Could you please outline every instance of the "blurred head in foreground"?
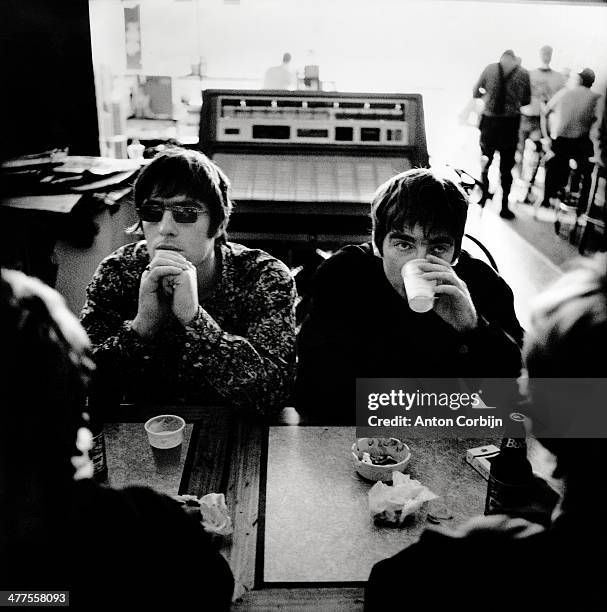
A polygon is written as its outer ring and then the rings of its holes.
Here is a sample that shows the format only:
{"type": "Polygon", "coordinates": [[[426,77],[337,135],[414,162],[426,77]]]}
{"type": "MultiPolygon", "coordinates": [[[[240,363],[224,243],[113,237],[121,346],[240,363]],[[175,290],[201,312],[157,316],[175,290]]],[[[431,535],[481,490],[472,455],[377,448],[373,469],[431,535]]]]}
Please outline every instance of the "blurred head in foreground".
{"type": "Polygon", "coordinates": [[[229,610],[234,582],[228,564],[213,547],[196,518],[190,517],[173,501],[143,487],[129,487],[119,490],[96,486],[88,480],[74,481],[92,475],[86,447],[91,441],[83,416],[87,387],[93,365],[87,356],[89,342],[86,334],[57,291],[17,271],[0,270],[0,333],[4,367],[0,381],[4,395],[0,416],[0,550],[9,554],[0,555],[0,576],[26,590],[69,591],[70,607],[80,610],[108,610],[117,596],[128,609],[152,609],[192,608],[204,601],[203,609],[229,610]],[[189,542],[189,550],[180,553],[181,565],[167,561],[174,550],[174,542],[189,542]],[[164,578],[153,589],[141,588],[157,573],[164,578]],[[151,537],[158,525],[171,532],[171,538],[151,537]],[[112,590],[103,589],[111,582],[112,590]]]}
{"type": "MultiPolygon", "coordinates": [[[[13,270],[1,269],[0,274],[0,332],[3,367],[0,379],[3,396],[0,412],[2,425],[0,429],[0,461],[5,480],[3,485],[26,486],[26,482],[20,482],[36,472],[44,481],[44,474],[54,483],[61,481],[69,482],[84,464],[70,461],[71,457],[83,458],[80,452],[90,443],[90,434],[85,428],[86,423],[83,416],[88,380],[94,366],[87,354],[89,344],[87,336],[75,316],[71,313],[60,295],[40,281],[13,270]]],[[[87,459],[85,471],[91,469],[87,459]]]]}
{"type": "Polygon", "coordinates": [[[537,299],[533,310],[532,323],[525,345],[524,351],[529,377],[529,386],[534,433],[549,450],[557,456],[559,475],[592,471],[594,457],[601,456],[607,444],[607,412],[604,408],[604,394],[607,377],[607,261],[606,255],[600,255],[580,262],[577,268],[567,273],[537,299]],[[583,432],[585,436],[557,437],[569,431],[583,432]]]}

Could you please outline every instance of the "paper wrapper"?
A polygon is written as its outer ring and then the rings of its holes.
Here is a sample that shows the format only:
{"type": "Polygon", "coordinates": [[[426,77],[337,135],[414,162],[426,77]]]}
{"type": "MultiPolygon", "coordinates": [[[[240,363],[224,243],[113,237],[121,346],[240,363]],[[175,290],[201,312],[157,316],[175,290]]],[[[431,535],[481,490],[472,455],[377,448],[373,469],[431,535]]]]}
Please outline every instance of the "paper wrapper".
{"type": "Polygon", "coordinates": [[[232,522],[226,506],[224,494],[210,493],[200,498],[200,503],[203,527],[209,532],[227,536],[233,532],[232,522]]]}
{"type": "Polygon", "coordinates": [[[223,536],[228,536],[233,532],[233,528],[231,518],[228,513],[224,495],[223,493],[210,493],[198,499],[194,496],[190,495],[183,495],[175,496],[176,501],[189,506],[199,506],[201,515],[201,522],[206,532],[223,536]]]}
{"type": "Polygon", "coordinates": [[[419,509],[424,502],[437,498],[438,496],[416,480],[412,480],[409,475],[398,472],[393,472],[392,477],[393,486],[386,485],[382,482],[378,482],[368,491],[370,512],[375,520],[388,523],[401,525],[406,517],[419,509]]]}

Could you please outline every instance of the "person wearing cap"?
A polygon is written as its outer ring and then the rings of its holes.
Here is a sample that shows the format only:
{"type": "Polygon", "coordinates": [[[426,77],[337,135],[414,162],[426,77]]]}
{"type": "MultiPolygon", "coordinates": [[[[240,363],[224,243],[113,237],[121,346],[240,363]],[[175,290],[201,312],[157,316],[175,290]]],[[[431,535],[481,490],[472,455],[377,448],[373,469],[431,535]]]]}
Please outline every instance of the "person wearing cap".
{"type": "Polygon", "coordinates": [[[576,81],[573,87],[560,90],[549,101],[546,106],[544,132],[551,140],[547,146],[552,150],[553,155],[546,163],[546,171],[544,195],[542,205],[551,206],[550,198],[556,198],[567,183],[569,175],[569,160],[575,160],[577,168],[573,178],[572,190],[576,191],[581,180],[580,198],[578,204],[578,212],[585,212],[587,204],[591,181],[592,163],[588,160],[594,155],[594,148],[590,136],[590,131],[597,118],[599,110],[597,104],[600,96],[590,89],[595,81],[595,73],[589,68],[585,68],[573,77],[576,81]]]}
{"type": "Polygon", "coordinates": [[[531,97],[531,85],[528,71],[520,66],[520,60],[511,49],[507,49],[501,56],[499,62],[490,64],[483,70],[473,89],[473,98],[484,98],[484,107],[479,124],[482,161],[481,178],[483,192],[480,203],[482,205],[490,198],[488,173],[495,153],[500,152],[500,175],[502,194],[500,217],[511,220],[515,215],[509,208],[508,199],[513,180],[512,171],[515,164],[515,156],[517,147],[521,107],[529,104],[531,97]]]}
{"type": "Polygon", "coordinates": [[[533,433],[552,456],[547,455],[555,464],[551,482],[563,495],[544,525],[523,518],[500,515],[477,517],[452,530],[447,524],[423,531],[419,541],[373,567],[365,591],[365,612],[385,611],[386,602],[402,595],[402,579],[412,586],[406,592],[407,608],[438,610],[464,606],[471,596],[476,601],[491,601],[491,610],[549,611],[566,610],[603,611],[607,609],[607,591],[604,584],[604,565],[597,558],[607,546],[607,536],[600,519],[607,513],[607,472],[604,467],[607,448],[607,429],[604,417],[604,402],[591,404],[582,396],[562,410],[555,411],[554,379],[570,379],[572,389],[580,379],[593,382],[599,391],[607,375],[607,257],[602,255],[582,261],[537,298],[532,313],[532,324],[525,342],[524,353],[528,376],[529,403],[525,408],[533,433]],[[573,418],[578,423],[580,438],[563,437],[573,418]],[[443,560],[452,560],[439,577],[430,569],[443,560]],[[585,430],[595,437],[581,437],[585,430]],[[590,422],[602,426],[590,430],[590,422]]]}
{"type": "Polygon", "coordinates": [[[471,256],[461,248],[468,207],[468,198],[452,177],[429,169],[412,169],[395,176],[379,187],[371,202],[372,242],[344,247],[320,266],[312,283],[310,310],[299,332],[296,389],[297,409],[318,421],[352,423],[355,416],[356,378],[463,377],[519,377],[523,331],[515,315],[512,290],[489,265],[471,256]],[[402,275],[404,265],[414,259],[423,259],[423,275],[428,281],[437,280],[434,297],[427,312],[414,312],[410,306],[402,275]]]}
{"type": "Polygon", "coordinates": [[[227,176],[209,159],[198,151],[175,148],[159,154],[140,172],[134,187],[135,206],[140,220],[134,229],[145,238],[119,248],[101,262],[89,286],[80,318],[93,343],[93,355],[97,365],[95,389],[113,391],[117,401],[218,405],[231,405],[242,411],[267,414],[283,408],[291,392],[295,361],[295,282],[286,265],[265,252],[227,241],[226,229],[232,207],[227,176]]]}
{"type": "Polygon", "coordinates": [[[529,105],[521,107],[521,122],[520,126],[518,150],[521,167],[526,140],[530,138],[541,151],[540,143],[542,135],[540,118],[548,101],[561,89],[566,85],[566,76],[550,67],[553,53],[553,48],[549,45],[543,45],[539,52],[541,64],[538,68],[530,71],[531,95],[531,101],[529,105]]]}

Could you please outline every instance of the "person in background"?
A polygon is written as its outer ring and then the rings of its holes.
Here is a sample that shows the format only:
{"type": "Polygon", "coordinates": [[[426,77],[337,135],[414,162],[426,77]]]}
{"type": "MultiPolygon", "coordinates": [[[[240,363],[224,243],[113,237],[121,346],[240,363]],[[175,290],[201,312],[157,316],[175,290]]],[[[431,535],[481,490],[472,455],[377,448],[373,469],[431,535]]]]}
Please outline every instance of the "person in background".
{"type": "MultiPolygon", "coordinates": [[[[596,139],[596,145],[595,147],[596,155],[603,167],[607,167],[607,89],[603,97],[602,105],[600,105],[601,111],[601,115],[600,119],[597,123],[598,127],[596,139]]],[[[606,206],[607,204],[607,197],[606,199],[606,206]]]]}
{"type": "Polygon", "coordinates": [[[607,89],[604,94],[597,103],[596,107],[597,111],[597,120],[592,125],[590,132],[590,137],[594,147],[594,161],[604,168],[607,166],[607,89]]]}
{"type": "MultiPolygon", "coordinates": [[[[597,121],[593,123],[591,130],[590,135],[594,148],[594,156],[591,161],[595,164],[595,168],[592,174],[592,183],[589,191],[593,194],[593,199],[587,209],[587,213],[593,218],[602,219],[603,223],[607,226],[607,89],[604,94],[597,103],[598,114],[597,121]]],[[[602,251],[607,250],[607,236],[603,230],[602,241],[598,248],[602,251]]],[[[586,230],[593,228],[592,222],[587,222],[586,230]]],[[[579,244],[584,244],[584,237],[581,243],[579,244]]]]}
{"type": "Polygon", "coordinates": [[[521,169],[524,153],[526,140],[530,138],[538,150],[541,150],[541,139],[542,135],[540,118],[548,101],[561,89],[565,86],[566,80],[564,75],[550,67],[553,53],[553,48],[549,45],[543,45],[539,52],[541,66],[529,72],[531,87],[531,103],[521,108],[521,120],[519,132],[518,153],[518,164],[521,169]]]}
{"type": "Polygon", "coordinates": [[[578,83],[571,88],[562,89],[550,99],[546,106],[545,123],[544,128],[547,138],[548,146],[554,154],[546,163],[546,170],[543,206],[551,206],[550,199],[558,196],[559,192],[567,183],[569,175],[569,160],[575,160],[577,167],[573,178],[571,190],[575,193],[581,181],[580,197],[577,210],[584,213],[587,204],[591,181],[592,164],[589,160],[593,155],[594,149],[589,134],[598,112],[597,104],[600,96],[591,90],[596,75],[590,68],[585,68],[577,74],[578,83]]]}
{"type": "Polygon", "coordinates": [[[120,248],[102,261],[90,282],[80,320],[92,340],[94,358],[97,364],[96,388],[113,389],[120,399],[158,403],[229,404],[243,410],[269,414],[284,406],[291,392],[295,361],[295,283],[287,267],[269,254],[227,241],[226,228],[232,207],[228,192],[228,180],[220,169],[201,152],[171,148],[155,157],[140,173],[134,187],[134,198],[144,239],[120,248]]]}
{"type": "Polygon", "coordinates": [[[296,83],[296,78],[291,66],[292,55],[288,52],[283,55],[282,64],[268,68],[265,72],[262,89],[285,90],[294,90],[296,83]]]}
{"type": "Polygon", "coordinates": [[[150,97],[146,92],[142,83],[139,83],[131,93],[131,116],[138,119],[154,118],[154,114],[151,108],[151,101],[150,97]]]}
{"type": "MultiPolygon", "coordinates": [[[[603,517],[607,512],[607,473],[603,467],[607,443],[603,419],[603,438],[539,438],[548,422],[552,432],[564,431],[572,416],[571,408],[556,412],[549,379],[582,377],[605,380],[607,376],[607,358],[604,348],[607,342],[607,258],[602,255],[581,263],[579,268],[565,275],[537,301],[524,351],[528,371],[530,400],[529,415],[538,439],[556,458],[554,477],[562,479],[564,494],[547,528],[523,519],[499,515],[474,518],[456,530],[441,528],[424,530],[418,542],[390,558],[379,562],[372,568],[365,594],[365,611],[385,610],[385,602],[402,595],[400,584],[406,576],[408,607],[441,610],[466,601],[469,595],[462,586],[468,584],[477,601],[491,601],[492,609],[532,612],[536,610],[580,610],[595,612],[607,609],[607,593],[604,587],[604,567],[591,552],[604,550],[607,545],[605,530],[592,517],[603,517]],[[440,578],[441,589],[436,589],[436,576],[428,570],[441,559],[456,560],[440,578]],[[485,569],[480,575],[477,570],[480,565],[485,569]]],[[[578,397],[575,403],[575,417],[582,424],[586,418],[597,422],[596,410],[604,410],[604,405],[589,405],[578,397]]]]}
{"type": "Polygon", "coordinates": [[[70,591],[70,609],[111,610],[118,601],[128,609],[172,609],[176,606],[209,610],[229,610],[234,584],[229,565],[211,543],[198,518],[186,513],[177,502],[142,486],[117,490],[98,485],[90,478],[93,469],[87,454],[92,439],[83,410],[93,368],[86,334],[57,291],[20,272],[3,268],[0,272],[0,331],[3,366],[0,378],[3,396],[0,416],[0,588],[18,591],[70,591]]]}
{"type": "Polygon", "coordinates": [[[492,63],[485,67],[473,89],[473,98],[483,98],[485,104],[480,121],[480,145],[482,157],[481,180],[483,187],[483,194],[480,202],[481,206],[490,198],[488,173],[496,151],[500,153],[500,170],[502,197],[500,216],[505,219],[513,219],[515,215],[509,208],[508,199],[513,179],[512,174],[517,146],[521,107],[530,103],[531,95],[529,72],[520,66],[520,60],[510,48],[502,54],[498,63],[492,63]]]}
{"type": "Polygon", "coordinates": [[[355,378],[457,377],[519,377],[523,331],[514,313],[512,290],[491,267],[461,249],[468,206],[468,198],[453,180],[428,169],[413,169],[395,176],[379,187],[371,203],[372,243],[346,246],[319,267],[312,285],[309,313],[302,325],[298,340],[298,366],[296,384],[297,410],[326,421],[352,422],[355,415],[355,378]],[[412,259],[425,259],[420,268],[425,279],[437,281],[436,297],[430,312],[413,312],[409,306],[401,272],[404,265],[412,259]]]}

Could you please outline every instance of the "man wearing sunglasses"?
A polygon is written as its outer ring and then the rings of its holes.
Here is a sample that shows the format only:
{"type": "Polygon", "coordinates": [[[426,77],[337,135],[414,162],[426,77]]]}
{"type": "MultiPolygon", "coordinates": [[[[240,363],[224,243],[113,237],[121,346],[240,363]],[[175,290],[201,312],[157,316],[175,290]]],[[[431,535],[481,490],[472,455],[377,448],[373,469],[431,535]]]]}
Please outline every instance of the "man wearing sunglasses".
{"type": "Polygon", "coordinates": [[[260,412],[270,412],[284,404],[289,394],[294,364],[294,283],[288,269],[284,264],[262,251],[227,242],[226,229],[232,206],[228,193],[228,180],[220,169],[200,152],[174,149],[158,155],[140,174],[134,187],[134,199],[140,221],[132,231],[143,231],[144,240],[122,247],[102,261],[89,286],[81,320],[91,338],[98,367],[97,387],[121,399],[158,402],[225,403],[260,412]]]}

